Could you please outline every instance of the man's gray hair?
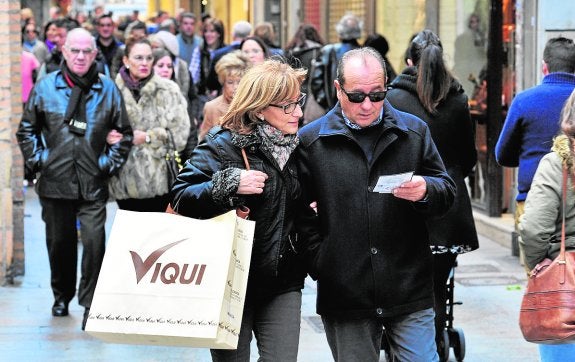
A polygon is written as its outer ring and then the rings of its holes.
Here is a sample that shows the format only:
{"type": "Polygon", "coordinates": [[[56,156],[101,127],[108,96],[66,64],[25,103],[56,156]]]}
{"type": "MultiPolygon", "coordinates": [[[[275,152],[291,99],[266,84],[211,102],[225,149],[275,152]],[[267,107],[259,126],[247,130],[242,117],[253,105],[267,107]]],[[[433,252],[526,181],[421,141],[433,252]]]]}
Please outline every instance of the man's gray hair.
{"type": "Polygon", "coordinates": [[[192,19],[197,20],[197,18],[195,14],[191,12],[186,12],[182,13],[180,17],[181,17],[181,19],[187,18],[191,18],[192,19]]]}
{"type": "Polygon", "coordinates": [[[95,37],[88,31],[83,28],[75,28],[71,30],[67,33],[67,35],[66,40],[64,46],[68,48],[69,46],[70,39],[75,36],[78,35],[82,34],[90,36],[93,50],[96,50],[97,48],[95,37]]]}
{"type": "Polygon", "coordinates": [[[336,25],[335,28],[336,31],[340,40],[348,40],[359,39],[361,36],[363,26],[363,22],[359,18],[352,14],[345,14],[336,25]]]}
{"type": "MultiPolygon", "coordinates": [[[[385,61],[381,54],[373,48],[369,47],[363,47],[361,48],[357,48],[346,52],[342,57],[339,62],[337,66],[337,79],[340,85],[344,85],[345,80],[345,76],[343,72],[343,69],[348,60],[354,58],[360,58],[364,60],[368,57],[373,57],[381,64],[384,78],[386,78],[386,68],[385,61]]],[[[384,80],[387,82],[387,79],[384,80]]]]}
{"type": "Polygon", "coordinates": [[[235,38],[241,38],[241,39],[245,38],[250,35],[250,34],[252,30],[252,25],[248,22],[243,20],[235,23],[233,27],[233,31],[232,36],[235,38]]]}

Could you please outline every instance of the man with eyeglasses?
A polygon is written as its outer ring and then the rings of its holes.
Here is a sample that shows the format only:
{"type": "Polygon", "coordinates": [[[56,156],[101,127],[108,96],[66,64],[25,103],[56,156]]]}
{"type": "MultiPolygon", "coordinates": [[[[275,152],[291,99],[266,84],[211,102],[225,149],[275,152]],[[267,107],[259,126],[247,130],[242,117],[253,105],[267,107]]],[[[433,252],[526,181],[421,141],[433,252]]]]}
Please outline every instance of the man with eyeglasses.
{"type": "Polygon", "coordinates": [[[76,294],[78,239],[76,220],[80,221],[81,240],[83,248],[80,282],[78,288],[78,303],[85,308],[82,330],[85,325],[104,254],[106,210],[109,177],[117,173],[126,160],[132,144],[133,135],[121,94],[112,80],[99,74],[95,62],[97,51],[94,39],[89,32],[80,27],[69,32],[62,50],[64,59],[60,69],[45,76],[34,87],[27,103],[16,135],[27,166],[31,171],[40,173],[36,187],[42,208],[42,217],[46,226],[46,240],[51,272],[51,285],[54,297],[52,315],[56,317],[68,316],[68,304],[76,294]],[[122,134],[121,140],[113,145],[106,144],[106,136],[112,129],[122,134]]]}
{"type": "Polygon", "coordinates": [[[379,361],[382,338],[387,338],[393,355],[401,361],[437,361],[433,307],[432,260],[425,220],[446,213],[454,201],[455,186],[445,169],[426,124],[417,117],[394,109],[386,99],[385,62],[379,53],[371,48],[358,48],[344,54],[337,67],[337,78],[334,82],[338,103],[326,115],[302,128],[299,133],[300,143],[297,151],[298,172],[303,190],[302,208],[298,222],[299,252],[306,261],[309,273],[317,282],[317,312],[321,315],[329,344],[335,361],[379,361]],[[315,203],[317,214],[310,213],[309,205],[315,203]]]}
{"type": "MultiPolygon", "coordinates": [[[[43,64],[38,72],[37,80],[39,80],[48,74],[59,70],[63,62],[64,62],[62,49],[67,40],[68,33],[74,29],[79,28],[78,22],[72,19],[64,18],[65,19],[60,19],[54,22],[56,26],[55,46],[51,51],[49,59],[43,64]]],[[[96,52],[96,56],[94,61],[97,67],[98,72],[107,76],[110,76],[110,71],[102,55],[98,52],[96,52]]]]}

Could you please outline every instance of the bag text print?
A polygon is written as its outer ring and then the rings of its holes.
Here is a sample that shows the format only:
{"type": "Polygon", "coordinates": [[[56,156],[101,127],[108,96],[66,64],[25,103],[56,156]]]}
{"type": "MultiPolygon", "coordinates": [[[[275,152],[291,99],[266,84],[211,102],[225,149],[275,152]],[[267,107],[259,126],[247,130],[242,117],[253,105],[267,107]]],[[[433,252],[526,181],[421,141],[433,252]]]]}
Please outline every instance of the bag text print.
{"type": "Polygon", "coordinates": [[[137,283],[139,283],[155,263],[154,272],[150,281],[152,283],[156,283],[159,275],[161,283],[168,284],[173,284],[179,279],[179,284],[191,284],[195,281],[195,285],[200,285],[206,268],[206,264],[194,264],[189,275],[187,273],[190,265],[186,263],[181,266],[176,263],[171,262],[164,265],[156,262],[167,250],[187,239],[184,239],[171,243],[153,251],[144,261],[136,251],[130,251],[135,270],[137,283]]]}

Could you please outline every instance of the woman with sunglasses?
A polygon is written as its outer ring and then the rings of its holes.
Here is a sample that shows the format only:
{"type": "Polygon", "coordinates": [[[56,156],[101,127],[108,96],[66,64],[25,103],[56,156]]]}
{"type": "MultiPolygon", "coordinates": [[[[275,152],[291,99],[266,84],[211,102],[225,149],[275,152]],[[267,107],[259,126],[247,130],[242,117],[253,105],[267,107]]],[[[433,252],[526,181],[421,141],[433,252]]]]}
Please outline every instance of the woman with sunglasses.
{"type": "Polygon", "coordinates": [[[227,112],[221,119],[221,126],[213,127],[194,151],[172,187],[171,204],[180,215],[201,219],[210,218],[242,206],[250,208],[250,218],[256,222],[249,277],[237,350],[211,350],[213,361],[249,361],[252,333],[256,338],[261,361],[296,361],[299,341],[302,290],[306,273],[297,256],[294,223],[296,200],[300,197],[301,189],[292,153],[299,143],[297,132],[305,97],[299,90],[307,72],[302,69],[294,69],[279,60],[268,60],[250,69],[243,75],[227,112]],[[243,151],[249,164],[249,169],[244,165],[243,151]]]}
{"type": "Polygon", "coordinates": [[[434,282],[436,325],[436,339],[440,358],[447,359],[450,346],[445,346],[446,300],[446,284],[451,270],[454,266],[458,254],[469,252],[478,248],[478,242],[470,200],[464,179],[469,176],[477,160],[475,145],[475,128],[470,116],[467,98],[460,83],[450,74],[444,61],[442,45],[438,36],[429,30],[424,30],[414,37],[407,51],[407,68],[391,83],[387,98],[395,108],[417,116],[427,123],[436,146],[449,174],[456,184],[457,188],[456,198],[453,206],[445,216],[428,224],[432,251],[434,255],[434,282]]]}

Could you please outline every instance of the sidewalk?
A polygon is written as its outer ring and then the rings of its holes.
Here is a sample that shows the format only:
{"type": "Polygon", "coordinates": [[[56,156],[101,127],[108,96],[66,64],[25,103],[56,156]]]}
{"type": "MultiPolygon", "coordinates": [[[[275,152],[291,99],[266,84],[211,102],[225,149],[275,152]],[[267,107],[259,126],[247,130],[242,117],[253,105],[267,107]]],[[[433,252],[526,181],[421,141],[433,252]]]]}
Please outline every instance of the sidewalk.
{"type": "MultiPolygon", "coordinates": [[[[81,331],[80,327],[83,310],[74,298],[70,305],[70,317],[52,318],[50,310],[53,301],[49,283],[49,269],[44,236],[44,225],[41,219],[39,202],[34,191],[28,188],[26,196],[25,239],[26,273],[14,286],[0,287],[0,359],[6,361],[161,361],[169,360],[211,361],[209,351],[205,349],[110,344],[102,342],[81,331]]],[[[519,306],[525,283],[525,274],[516,257],[511,256],[510,249],[489,239],[480,237],[480,250],[460,256],[456,275],[455,300],[463,301],[463,305],[455,307],[455,326],[463,329],[466,340],[466,361],[514,361],[529,362],[538,360],[537,346],[523,341],[517,323],[519,306]]],[[[321,319],[315,314],[315,283],[308,279],[303,293],[302,316],[299,361],[305,362],[332,361],[321,323],[321,319]]],[[[108,229],[115,212],[115,204],[109,203],[108,208],[108,229]]],[[[252,348],[252,361],[258,360],[254,342],[252,348]]],[[[452,353],[451,361],[455,361],[452,353]]]]}

